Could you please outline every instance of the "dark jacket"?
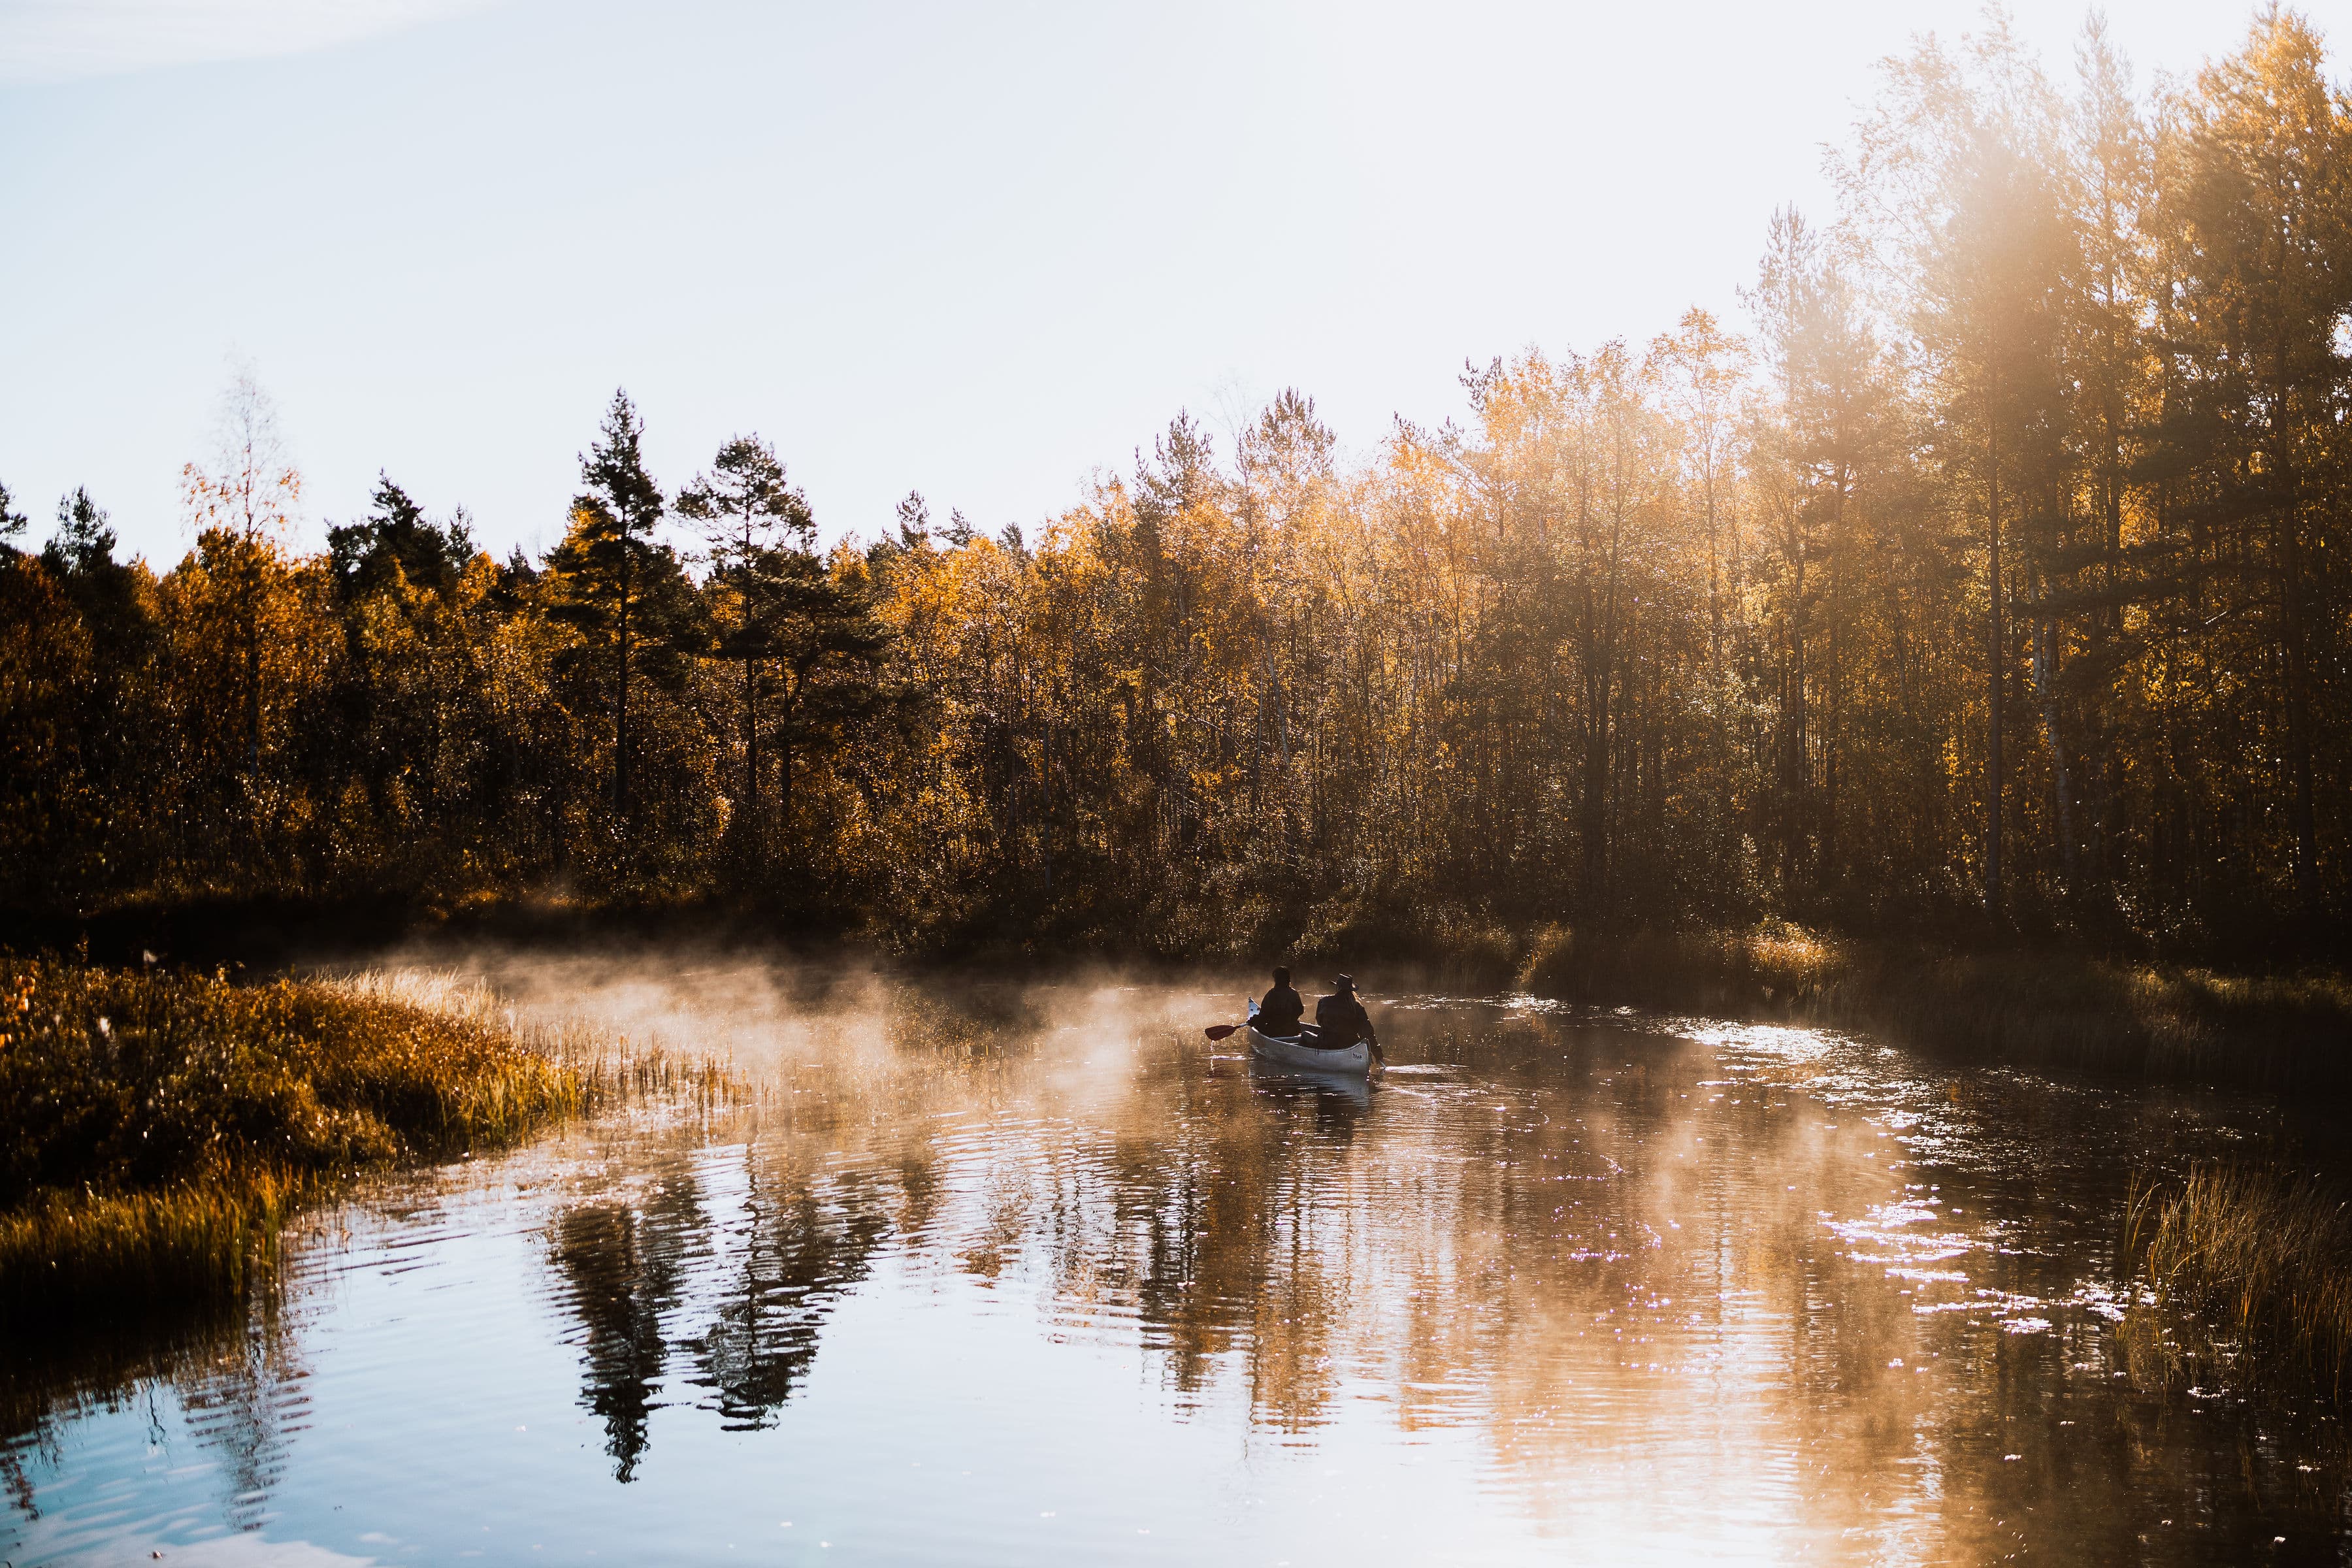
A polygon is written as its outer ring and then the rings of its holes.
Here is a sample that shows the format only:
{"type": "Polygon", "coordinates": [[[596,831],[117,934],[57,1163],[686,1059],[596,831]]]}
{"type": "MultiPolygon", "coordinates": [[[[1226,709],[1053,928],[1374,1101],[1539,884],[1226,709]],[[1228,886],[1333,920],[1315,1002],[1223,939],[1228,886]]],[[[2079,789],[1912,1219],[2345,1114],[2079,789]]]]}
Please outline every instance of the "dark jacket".
{"type": "Polygon", "coordinates": [[[1270,1037],[1286,1037],[1297,1035],[1306,1005],[1299,993],[1291,986],[1278,984],[1268,991],[1259,1005],[1255,1026],[1260,1032],[1270,1037]]]}
{"type": "Polygon", "coordinates": [[[1328,1047],[1346,1047],[1361,1040],[1377,1040],[1366,1011],[1353,994],[1335,994],[1323,995],[1316,1005],[1316,1020],[1324,1045],[1328,1047]]]}

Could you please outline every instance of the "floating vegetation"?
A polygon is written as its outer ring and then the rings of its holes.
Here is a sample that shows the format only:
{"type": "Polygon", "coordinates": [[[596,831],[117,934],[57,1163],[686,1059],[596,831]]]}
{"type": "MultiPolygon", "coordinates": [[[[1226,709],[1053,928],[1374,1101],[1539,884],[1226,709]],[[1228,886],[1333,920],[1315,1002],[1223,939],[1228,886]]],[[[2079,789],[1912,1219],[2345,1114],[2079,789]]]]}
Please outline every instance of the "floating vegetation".
{"type": "Polygon", "coordinates": [[[705,1105],[739,1097],[744,1089],[725,1064],[636,1049],[577,1026],[520,1022],[486,990],[443,976],[384,973],[248,984],[215,974],[106,969],[50,959],[0,958],[0,1317],[45,1316],[96,1306],[122,1312],[239,1293],[274,1261],[277,1230],[295,1206],[325,1185],[359,1170],[509,1143],[535,1129],[635,1098],[685,1098],[705,1105]]]}

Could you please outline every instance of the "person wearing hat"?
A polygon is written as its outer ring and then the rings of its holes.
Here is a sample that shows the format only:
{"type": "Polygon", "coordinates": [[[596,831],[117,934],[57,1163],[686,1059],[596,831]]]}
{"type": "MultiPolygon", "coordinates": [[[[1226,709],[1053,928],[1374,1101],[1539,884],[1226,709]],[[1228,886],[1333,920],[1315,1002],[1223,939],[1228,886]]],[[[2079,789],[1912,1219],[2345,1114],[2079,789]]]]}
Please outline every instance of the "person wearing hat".
{"type": "Polygon", "coordinates": [[[1356,984],[1351,976],[1343,973],[1336,977],[1333,994],[1319,997],[1315,1010],[1320,1044],[1327,1048],[1343,1048],[1360,1040],[1370,1042],[1378,1052],[1377,1037],[1367,1013],[1356,995],[1356,984]]]}

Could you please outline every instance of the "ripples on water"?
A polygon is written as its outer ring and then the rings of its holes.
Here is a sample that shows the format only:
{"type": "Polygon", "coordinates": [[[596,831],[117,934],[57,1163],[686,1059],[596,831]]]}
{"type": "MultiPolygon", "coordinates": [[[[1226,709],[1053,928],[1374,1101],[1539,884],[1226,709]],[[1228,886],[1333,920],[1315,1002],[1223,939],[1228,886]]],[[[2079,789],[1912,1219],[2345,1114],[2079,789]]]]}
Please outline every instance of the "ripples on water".
{"type": "Polygon", "coordinates": [[[730,1044],[764,1083],[757,1103],[711,1119],[647,1115],[382,1184],[297,1237],[284,1289],[247,1318],[162,1344],[112,1338],[11,1349],[0,1552],[15,1562],[310,1564],[468,1561],[1094,1562],[1992,1562],[2023,1552],[2065,1562],[2338,1562],[2345,1501],[2332,1426],[2212,1397],[2134,1389],[2115,1348],[2116,1212],[2127,1176],[2273,1130],[2263,1109],[2072,1088],[2006,1072],[1930,1073],[1904,1053],[1816,1032],[1428,998],[1392,1005],[1384,1024],[1394,1069],[1376,1087],[1269,1074],[1197,1037],[1235,1000],[1162,991],[1045,994],[1024,1026],[935,1014],[914,1030],[873,1015],[803,1017],[772,999],[746,1019],[742,973],[589,987],[581,1005],[665,1013],[672,1038],[730,1044]]]}

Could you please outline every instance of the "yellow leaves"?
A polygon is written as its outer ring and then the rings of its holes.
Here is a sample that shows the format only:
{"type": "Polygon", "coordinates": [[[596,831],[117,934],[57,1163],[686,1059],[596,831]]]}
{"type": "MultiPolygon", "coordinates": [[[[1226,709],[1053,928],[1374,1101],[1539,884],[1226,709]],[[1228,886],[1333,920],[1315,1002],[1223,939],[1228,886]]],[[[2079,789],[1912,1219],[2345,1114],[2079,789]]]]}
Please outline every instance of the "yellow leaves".
{"type": "Polygon", "coordinates": [[[180,488],[183,515],[191,531],[200,535],[212,530],[232,533],[251,546],[279,555],[291,535],[301,487],[300,476],[290,469],[273,474],[215,473],[192,461],[183,467],[180,488]]]}

